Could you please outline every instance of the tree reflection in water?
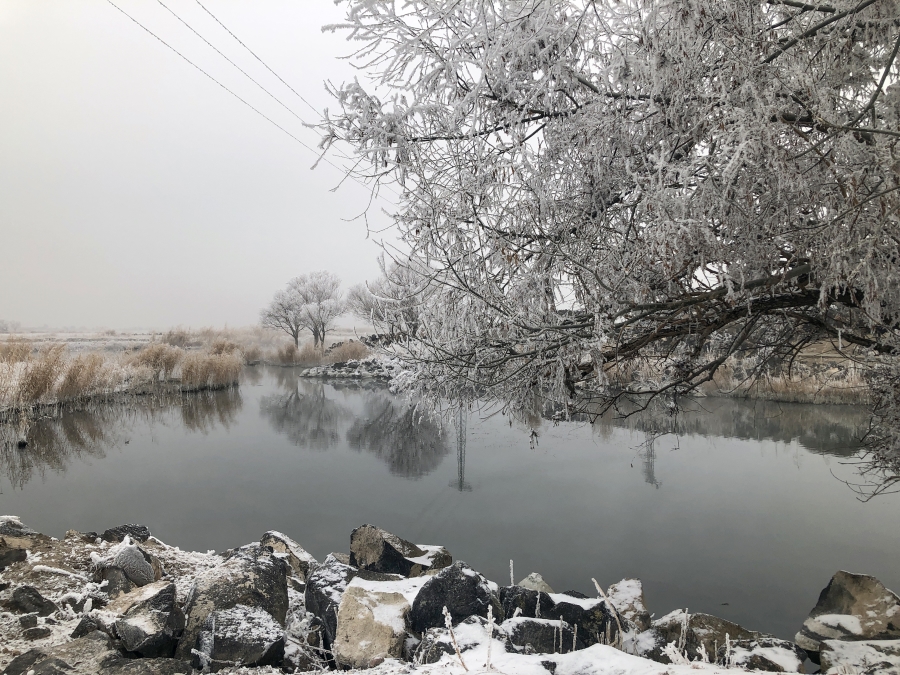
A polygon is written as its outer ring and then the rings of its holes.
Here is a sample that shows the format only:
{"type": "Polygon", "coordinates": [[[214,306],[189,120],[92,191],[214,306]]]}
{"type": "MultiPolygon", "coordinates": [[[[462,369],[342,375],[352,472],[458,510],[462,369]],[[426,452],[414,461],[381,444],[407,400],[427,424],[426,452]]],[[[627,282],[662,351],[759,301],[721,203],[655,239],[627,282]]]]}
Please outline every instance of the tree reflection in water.
{"type": "Polygon", "coordinates": [[[284,434],[295,446],[318,450],[325,450],[339,443],[343,435],[351,449],[371,453],[386,463],[391,473],[408,478],[418,478],[435,470],[449,451],[446,438],[441,428],[435,421],[415,410],[414,406],[379,387],[373,389],[344,383],[326,384],[313,380],[298,379],[296,375],[280,377],[281,373],[276,371],[279,383],[285,389],[284,393],[262,397],[261,412],[276,432],[284,434]],[[354,398],[362,398],[362,415],[335,398],[342,391],[351,392],[354,398]]]}
{"type": "Polygon", "coordinates": [[[391,473],[408,478],[418,478],[433,472],[449,452],[447,440],[442,428],[433,420],[405,401],[393,398],[388,393],[372,393],[367,394],[364,416],[354,420],[346,434],[350,447],[358,451],[366,451],[375,455],[387,464],[391,473]]]}
{"type": "Polygon", "coordinates": [[[275,431],[285,435],[293,445],[319,450],[326,450],[339,441],[340,437],[337,426],[351,414],[348,408],[327,396],[325,385],[319,382],[307,380],[300,381],[294,373],[292,378],[279,378],[279,384],[288,391],[284,393],[262,397],[260,404],[261,414],[267,419],[275,431]]]}
{"type": "Polygon", "coordinates": [[[180,422],[187,430],[205,433],[217,425],[231,426],[242,406],[242,399],[237,388],[219,391],[155,396],[129,397],[123,401],[112,403],[98,403],[81,410],[63,413],[57,417],[45,417],[34,422],[28,430],[26,448],[17,448],[18,433],[12,425],[0,425],[0,476],[8,479],[13,488],[21,489],[36,477],[42,478],[49,472],[60,474],[65,472],[73,461],[92,458],[99,459],[104,458],[108,449],[116,447],[126,442],[134,424],[180,422]]]}

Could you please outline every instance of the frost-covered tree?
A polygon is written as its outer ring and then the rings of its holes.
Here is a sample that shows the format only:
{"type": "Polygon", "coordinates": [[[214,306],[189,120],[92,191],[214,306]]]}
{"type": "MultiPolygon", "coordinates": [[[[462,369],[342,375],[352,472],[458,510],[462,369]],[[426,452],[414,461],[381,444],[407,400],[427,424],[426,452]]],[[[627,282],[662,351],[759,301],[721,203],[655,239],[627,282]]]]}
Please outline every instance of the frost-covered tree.
{"type": "Polygon", "coordinates": [[[712,377],[730,355],[753,352],[760,368],[788,368],[802,347],[827,338],[861,359],[874,391],[873,470],[890,479],[900,467],[900,365],[900,65],[900,0],[622,0],[602,3],[589,0],[346,0],[346,23],[364,78],[333,90],[341,107],[325,124],[325,147],[339,139],[354,144],[375,185],[391,182],[401,194],[395,219],[410,254],[410,268],[430,290],[408,358],[417,375],[409,382],[425,394],[466,398],[493,395],[519,411],[539,396],[571,411],[579,406],[609,407],[635,387],[658,397],[687,394],[712,377]],[[585,386],[593,395],[575,396],[585,386]]]}
{"type": "Polygon", "coordinates": [[[374,281],[352,287],[348,293],[346,302],[349,311],[359,318],[371,322],[378,333],[385,333],[395,338],[406,337],[415,337],[420,322],[419,313],[425,298],[422,291],[423,281],[422,276],[413,272],[408,263],[402,265],[395,262],[387,264],[383,256],[379,260],[381,274],[374,281]]]}
{"type": "Polygon", "coordinates": [[[277,293],[270,305],[260,313],[262,325],[284,331],[293,338],[295,346],[299,346],[299,336],[304,328],[312,333],[315,348],[324,347],[326,332],[332,329],[336,318],[345,313],[345,307],[340,290],[340,279],[330,272],[318,271],[296,277],[289,282],[286,289],[277,293]]]}

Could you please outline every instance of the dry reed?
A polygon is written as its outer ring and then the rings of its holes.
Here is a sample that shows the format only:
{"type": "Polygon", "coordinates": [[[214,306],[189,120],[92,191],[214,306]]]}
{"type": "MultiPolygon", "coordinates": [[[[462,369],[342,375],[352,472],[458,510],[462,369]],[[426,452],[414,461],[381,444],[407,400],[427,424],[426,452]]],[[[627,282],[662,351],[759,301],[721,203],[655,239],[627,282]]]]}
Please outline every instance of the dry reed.
{"type": "Polygon", "coordinates": [[[44,348],[37,355],[25,362],[25,369],[19,379],[16,398],[20,404],[28,405],[40,402],[43,399],[47,399],[52,394],[65,365],[65,345],[53,345],[44,348]]]}
{"type": "Polygon", "coordinates": [[[169,380],[184,355],[184,351],[180,348],[164,343],[151,343],[133,355],[132,360],[133,365],[147,367],[151,373],[152,381],[169,380]]]}
{"type": "Polygon", "coordinates": [[[238,353],[222,354],[211,354],[195,352],[186,354],[181,367],[181,386],[183,391],[195,391],[207,389],[220,389],[238,384],[240,372],[243,365],[242,359],[238,353]]]}
{"type": "Polygon", "coordinates": [[[370,353],[368,348],[360,342],[350,340],[329,351],[325,356],[325,361],[329,363],[334,363],[345,362],[351,360],[361,360],[367,357],[370,353]]]}
{"type": "Polygon", "coordinates": [[[65,374],[56,390],[56,397],[61,401],[83,399],[101,392],[104,384],[103,372],[104,360],[100,354],[94,353],[76,355],[68,364],[65,374]]]}

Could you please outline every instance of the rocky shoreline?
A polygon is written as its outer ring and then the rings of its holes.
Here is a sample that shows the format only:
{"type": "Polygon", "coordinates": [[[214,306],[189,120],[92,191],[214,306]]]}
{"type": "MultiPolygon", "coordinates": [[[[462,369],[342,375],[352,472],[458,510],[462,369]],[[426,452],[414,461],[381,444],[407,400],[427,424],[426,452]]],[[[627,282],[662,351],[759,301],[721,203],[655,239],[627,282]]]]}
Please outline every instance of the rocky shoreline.
{"type": "Polygon", "coordinates": [[[625,579],[589,598],[575,591],[556,593],[536,572],[505,587],[487,579],[441,546],[414,544],[374,526],[364,525],[351,532],[349,553],[331,553],[321,563],[285,534],[267,531],[259,541],[221,553],[186,552],[159,541],[142,525],[123,525],[101,533],[68,531],[62,540],[40,534],[10,515],[0,517],[0,672],[4,675],[96,674],[105,675],[185,675],[192,672],[269,673],[367,669],[376,675],[496,672],[506,675],[685,675],[696,670],[715,672],[801,672],[808,655],[828,675],[900,673],[900,598],[870,576],[838,572],[825,589],[793,643],[753,631],[719,618],[677,610],[653,621],[646,608],[640,580],[625,579]]]}

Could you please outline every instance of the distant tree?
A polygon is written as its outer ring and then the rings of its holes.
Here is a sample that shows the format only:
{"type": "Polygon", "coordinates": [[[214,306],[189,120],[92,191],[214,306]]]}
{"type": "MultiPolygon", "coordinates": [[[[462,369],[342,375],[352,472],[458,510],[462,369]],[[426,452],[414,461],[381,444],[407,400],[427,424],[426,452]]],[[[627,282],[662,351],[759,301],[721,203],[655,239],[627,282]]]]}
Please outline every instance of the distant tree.
{"type": "Polygon", "coordinates": [[[371,322],[378,333],[387,333],[395,337],[404,336],[415,337],[420,324],[420,308],[426,294],[422,277],[413,273],[409,268],[393,262],[388,265],[383,256],[379,260],[381,275],[370,283],[357,285],[349,290],[346,302],[348,310],[359,318],[371,322]]]}
{"type": "Polygon", "coordinates": [[[325,333],[333,327],[334,320],[345,312],[345,306],[340,294],[340,279],[334,274],[324,271],[297,276],[288,283],[286,289],[277,293],[270,304],[261,313],[261,325],[283,331],[294,340],[294,344],[299,347],[299,337],[304,328],[312,333],[315,348],[324,347],[325,333]]]}
{"type": "Polygon", "coordinates": [[[292,281],[286,290],[279,291],[268,306],[261,313],[261,322],[263,326],[283,331],[289,335],[294,341],[295,346],[299,347],[299,335],[306,326],[303,299],[292,286],[292,281]]]}

